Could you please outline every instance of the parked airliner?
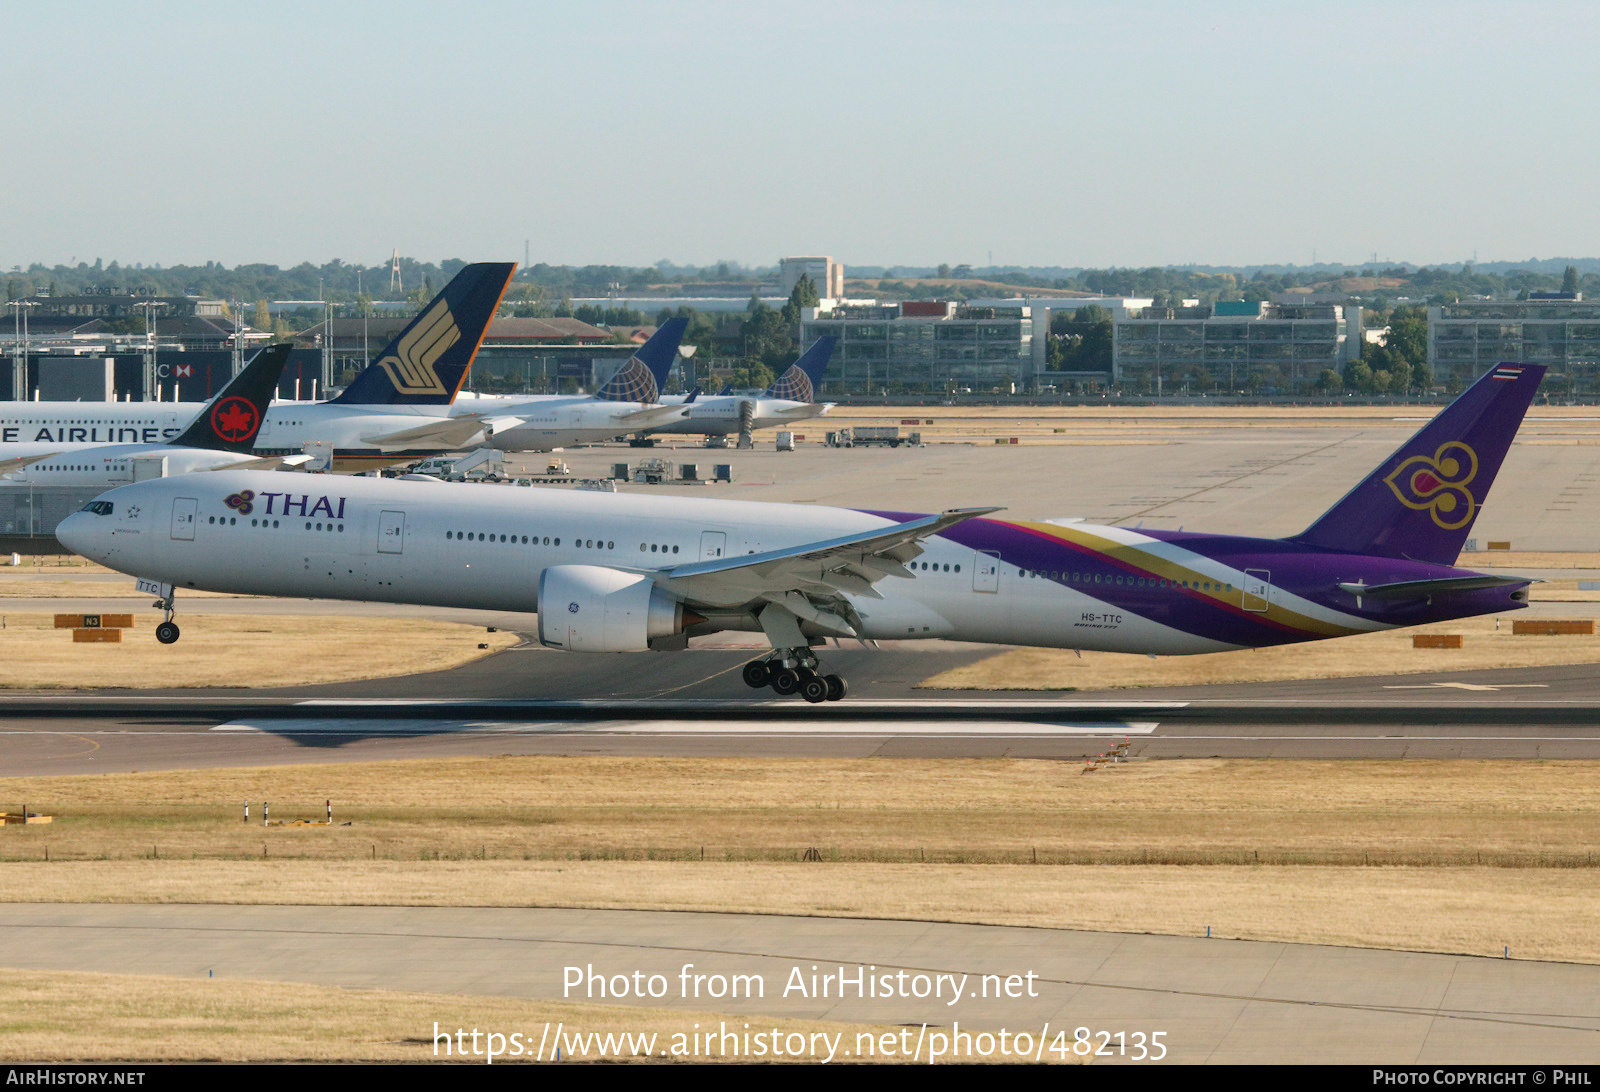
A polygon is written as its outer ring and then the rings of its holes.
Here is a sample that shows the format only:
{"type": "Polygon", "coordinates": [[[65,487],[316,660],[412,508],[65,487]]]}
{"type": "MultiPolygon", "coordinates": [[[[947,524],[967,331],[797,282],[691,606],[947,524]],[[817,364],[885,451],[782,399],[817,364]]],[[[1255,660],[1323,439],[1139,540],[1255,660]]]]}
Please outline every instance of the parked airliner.
{"type": "Polygon", "coordinates": [[[168,443],[105,444],[61,451],[58,444],[18,445],[38,449],[0,459],[0,491],[14,486],[56,485],[105,488],[151,477],[230,468],[276,469],[309,458],[302,454],[281,459],[255,457],[251,451],[292,348],[286,344],[265,347],[208,403],[190,426],[168,443]]]}
{"type": "MultiPolygon", "coordinates": [[[[408,462],[479,443],[498,426],[519,425],[520,419],[496,413],[450,416],[451,404],[482,341],[515,266],[510,263],[479,263],[465,266],[338,398],[325,402],[272,405],[255,443],[258,456],[300,456],[310,444],[331,444],[333,470],[357,470],[408,462]]],[[[160,443],[172,440],[195,420],[202,407],[194,403],[105,402],[0,402],[0,459],[30,454],[47,444],[63,451],[110,443],[160,443]]]]}
{"type": "Polygon", "coordinates": [[[763,631],[774,652],[745,666],[745,682],[819,702],[844,696],[844,680],[822,670],[813,646],[825,637],[927,638],[1166,655],[1235,650],[1336,637],[1522,608],[1529,581],[1456,568],[1455,561],[1542,377],[1541,366],[1504,364],[1487,373],[1300,535],[1274,539],[997,517],[992,507],[924,515],[803,505],[364,479],[294,478],[236,470],[137,483],[111,490],[60,524],[57,537],[71,550],[158,587],[168,614],[160,639],[178,638],[171,617],[174,588],[537,612],[540,640],[553,649],[602,652],[684,648],[689,637],[727,629],[763,631]]]}
{"type": "Polygon", "coordinates": [[[759,396],[718,395],[697,397],[691,402],[684,402],[687,412],[682,419],[648,429],[650,435],[683,435],[728,436],[742,431],[747,413],[751,430],[778,427],[789,427],[828,413],[833,404],[816,401],[816,393],[836,343],[834,337],[821,337],[759,396]]]}

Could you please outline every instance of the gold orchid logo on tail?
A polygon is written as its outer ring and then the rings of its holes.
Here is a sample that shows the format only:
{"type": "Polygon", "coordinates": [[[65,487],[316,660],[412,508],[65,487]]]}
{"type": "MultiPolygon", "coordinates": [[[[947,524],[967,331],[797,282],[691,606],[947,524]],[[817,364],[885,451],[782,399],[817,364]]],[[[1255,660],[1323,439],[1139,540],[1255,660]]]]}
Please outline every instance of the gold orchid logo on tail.
{"type": "Polygon", "coordinates": [[[451,393],[437,373],[434,364],[460,339],[460,332],[446,302],[440,298],[399,341],[396,353],[381,358],[378,363],[386,372],[397,391],[406,395],[447,395],[451,393]]]}
{"type": "Polygon", "coordinates": [[[1476,513],[1476,500],[1467,488],[1478,472],[1478,457],[1471,447],[1459,441],[1450,441],[1441,445],[1433,456],[1415,455],[1405,460],[1384,479],[1401,503],[1414,510],[1429,510],[1433,521],[1444,530],[1455,530],[1467,525],[1476,513]]]}

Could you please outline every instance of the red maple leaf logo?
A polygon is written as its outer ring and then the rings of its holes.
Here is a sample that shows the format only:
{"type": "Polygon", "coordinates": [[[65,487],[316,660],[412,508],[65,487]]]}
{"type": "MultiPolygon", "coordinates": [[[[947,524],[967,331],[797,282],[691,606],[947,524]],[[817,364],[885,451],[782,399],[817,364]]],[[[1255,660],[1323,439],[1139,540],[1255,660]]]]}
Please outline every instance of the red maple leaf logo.
{"type": "Polygon", "coordinates": [[[257,420],[257,413],[254,406],[244,399],[234,397],[225,400],[212,410],[211,419],[214,432],[220,437],[229,441],[238,441],[253,436],[256,430],[257,420]]]}

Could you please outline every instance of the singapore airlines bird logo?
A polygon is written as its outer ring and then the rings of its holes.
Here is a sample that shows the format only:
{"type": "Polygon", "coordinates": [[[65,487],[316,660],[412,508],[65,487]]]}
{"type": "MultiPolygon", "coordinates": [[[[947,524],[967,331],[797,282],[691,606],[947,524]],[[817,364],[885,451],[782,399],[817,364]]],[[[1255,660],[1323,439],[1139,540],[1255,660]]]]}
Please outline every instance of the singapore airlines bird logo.
{"type": "Polygon", "coordinates": [[[1472,448],[1458,440],[1441,444],[1433,456],[1415,455],[1405,460],[1384,479],[1401,503],[1414,510],[1428,510],[1435,524],[1446,530],[1459,529],[1471,521],[1476,511],[1475,497],[1467,488],[1478,472],[1478,457],[1472,448]]]}
{"type": "Polygon", "coordinates": [[[396,353],[381,358],[378,363],[386,372],[397,391],[409,395],[447,395],[451,393],[438,375],[434,365],[460,338],[460,332],[446,302],[441,299],[411,326],[399,341],[396,353]]]}

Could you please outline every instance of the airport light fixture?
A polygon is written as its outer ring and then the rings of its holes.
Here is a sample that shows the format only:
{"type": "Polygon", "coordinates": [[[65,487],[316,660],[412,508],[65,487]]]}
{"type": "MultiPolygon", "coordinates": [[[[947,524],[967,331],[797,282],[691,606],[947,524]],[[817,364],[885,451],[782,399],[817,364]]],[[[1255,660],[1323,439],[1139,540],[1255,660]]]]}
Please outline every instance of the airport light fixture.
{"type": "Polygon", "coordinates": [[[11,300],[6,304],[14,309],[14,319],[15,335],[13,347],[13,398],[17,401],[27,401],[27,364],[29,356],[29,338],[27,322],[27,309],[38,306],[37,301],[11,300]]]}

